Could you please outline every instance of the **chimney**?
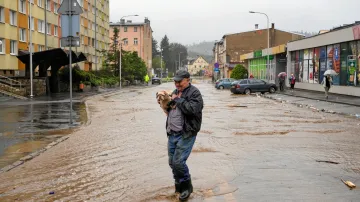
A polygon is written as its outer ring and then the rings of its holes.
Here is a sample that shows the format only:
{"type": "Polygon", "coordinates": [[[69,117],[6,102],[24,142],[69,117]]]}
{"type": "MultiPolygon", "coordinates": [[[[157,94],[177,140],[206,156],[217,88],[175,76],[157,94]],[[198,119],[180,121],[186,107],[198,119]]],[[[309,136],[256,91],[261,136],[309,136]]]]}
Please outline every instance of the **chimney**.
{"type": "Polygon", "coordinates": [[[271,25],[271,29],[274,29],[275,28],[275,24],[273,22],[271,25]]]}
{"type": "Polygon", "coordinates": [[[259,29],[258,28],[258,24],[255,24],[255,30],[259,29]]]}
{"type": "Polygon", "coordinates": [[[125,19],[121,19],[120,24],[125,24],[125,19]]]}

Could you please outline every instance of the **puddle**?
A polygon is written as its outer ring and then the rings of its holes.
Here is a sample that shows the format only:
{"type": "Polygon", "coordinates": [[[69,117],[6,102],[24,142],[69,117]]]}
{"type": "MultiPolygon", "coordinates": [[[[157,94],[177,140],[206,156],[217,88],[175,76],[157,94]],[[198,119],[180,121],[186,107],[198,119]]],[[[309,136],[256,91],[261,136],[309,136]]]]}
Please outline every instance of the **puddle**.
{"type": "MultiPolygon", "coordinates": [[[[41,149],[58,138],[72,133],[74,129],[69,129],[69,103],[50,103],[46,104],[33,104],[17,106],[4,106],[0,112],[0,169],[31,153],[41,149]]],[[[73,103],[73,122],[76,127],[87,122],[86,106],[82,103],[73,103]]]]}

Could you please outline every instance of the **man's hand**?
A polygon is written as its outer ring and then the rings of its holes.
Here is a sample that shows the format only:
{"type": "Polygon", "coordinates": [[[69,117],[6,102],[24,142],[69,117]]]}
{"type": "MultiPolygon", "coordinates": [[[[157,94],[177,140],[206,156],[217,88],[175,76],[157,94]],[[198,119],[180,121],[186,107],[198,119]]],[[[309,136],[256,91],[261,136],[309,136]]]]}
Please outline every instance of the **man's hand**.
{"type": "Polygon", "coordinates": [[[173,100],[179,96],[175,94],[175,93],[173,94],[172,95],[171,100],[173,100]]]}

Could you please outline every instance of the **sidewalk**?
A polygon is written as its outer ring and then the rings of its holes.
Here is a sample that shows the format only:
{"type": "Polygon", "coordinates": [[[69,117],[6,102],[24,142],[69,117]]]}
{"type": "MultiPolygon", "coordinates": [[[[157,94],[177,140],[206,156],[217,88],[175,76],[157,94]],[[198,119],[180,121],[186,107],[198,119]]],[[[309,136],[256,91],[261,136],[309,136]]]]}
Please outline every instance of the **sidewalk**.
{"type": "Polygon", "coordinates": [[[328,99],[325,98],[325,93],[323,92],[305,90],[299,89],[295,89],[292,93],[290,89],[286,89],[288,90],[282,92],[278,91],[279,94],[282,94],[291,96],[304,98],[322,101],[325,101],[333,103],[344,104],[349,105],[356,106],[360,107],[360,97],[350,96],[337,94],[329,93],[328,99]]]}
{"type": "Polygon", "coordinates": [[[295,90],[292,94],[289,90],[287,92],[283,92],[274,94],[266,94],[262,96],[270,99],[277,101],[277,102],[288,103],[298,106],[298,107],[307,108],[321,112],[336,114],[344,115],[349,117],[353,117],[360,118],[360,98],[353,97],[349,96],[337,95],[329,95],[329,99],[327,102],[323,94],[316,92],[295,90]]]}

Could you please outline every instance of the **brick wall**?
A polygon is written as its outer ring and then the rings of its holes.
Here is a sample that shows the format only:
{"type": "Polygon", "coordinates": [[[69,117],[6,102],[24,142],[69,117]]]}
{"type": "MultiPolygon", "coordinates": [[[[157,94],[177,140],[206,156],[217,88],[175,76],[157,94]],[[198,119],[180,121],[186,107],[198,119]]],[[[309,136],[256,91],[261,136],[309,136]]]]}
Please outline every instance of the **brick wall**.
{"type": "MultiPolygon", "coordinates": [[[[229,57],[229,62],[240,62],[240,55],[249,53],[258,50],[266,49],[268,45],[267,46],[268,40],[267,29],[263,30],[260,30],[240,33],[226,36],[226,53],[229,57]]],[[[270,29],[270,47],[279,46],[277,45],[285,44],[290,41],[302,38],[302,36],[287,32],[275,29],[270,29]]]]}

